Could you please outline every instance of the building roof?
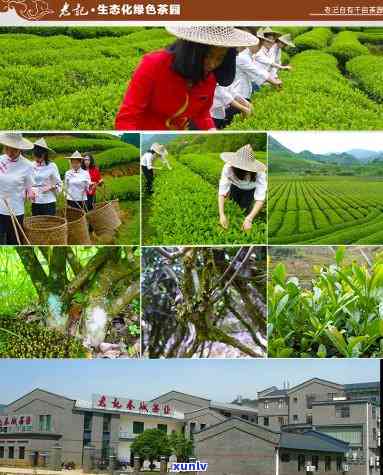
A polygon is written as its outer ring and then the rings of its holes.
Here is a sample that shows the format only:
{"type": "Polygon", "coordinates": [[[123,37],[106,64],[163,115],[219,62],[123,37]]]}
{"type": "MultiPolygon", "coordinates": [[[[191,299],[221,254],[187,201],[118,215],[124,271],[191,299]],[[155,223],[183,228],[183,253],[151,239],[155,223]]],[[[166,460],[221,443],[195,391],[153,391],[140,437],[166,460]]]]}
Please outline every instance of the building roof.
{"type": "Polygon", "coordinates": [[[313,400],[312,405],[338,405],[357,404],[363,404],[370,403],[375,405],[379,405],[379,403],[370,397],[365,397],[365,398],[337,400],[321,401],[314,401],[313,400]]]}
{"type": "Polygon", "coordinates": [[[257,409],[254,407],[243,405],[231,403],[223,403],[214,401],[210,401],[210,408],[214,409],[218,409],[230,411],[244,411],[254,413],[255,416],[258,412],[257,409]]]}
{"type": "Polygon", "coordinates": [[[286,389],[277,389],[272,392],[268,393],[265,395],[260,397],[260,399],[264,398],[281,397],[287,397],[288,393],[288,390],[286,389]]]}
{"type": "Polygon", "coordinates": [[[343,453],[347,451],[349,444],[340,440],[317,431],[308,431],[303,433],[281,432],[280,447],[286,449],[301,450],[305,450],[327,452],[343,453]]]}

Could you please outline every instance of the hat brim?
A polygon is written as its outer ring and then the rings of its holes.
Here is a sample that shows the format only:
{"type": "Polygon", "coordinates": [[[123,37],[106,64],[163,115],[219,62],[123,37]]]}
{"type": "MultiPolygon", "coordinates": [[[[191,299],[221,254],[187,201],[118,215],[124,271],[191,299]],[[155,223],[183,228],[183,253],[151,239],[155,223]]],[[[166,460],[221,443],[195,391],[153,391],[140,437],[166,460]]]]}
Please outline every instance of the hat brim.
{"type": "Polygon", "coordinates": [[[278,38],[278,41],[282,43],[287,46],[294,48],[296,46],[293,42],[289,42],[282,40],[278,38]]]}
{"type": "Polygon", "coordinates": [[[236,152],[223,152],[220,156],[223,161],[228,164],[246,171],[260,173],[266,172],[267,167],[261,162],[255,159],[249,160],[247,166],[242,164],[236,152]]]}
{"type": "Polygon", "coordinates": [[[237,28],[233,28],[232,35],[226,38],[207,34],[202,34],[198,35],[195,29],[173,26],[165,26],[166,30],[173,35],[181,39],[191,42],[213,46],[228,47],[246,47],[258,45],[259,40],[255,35],[237,28]]]}
{"type": "Polygon", "coordinates": [[[257,33],[258,38],[259,38],[265,41],[269,42],[273,42],[274,40],[270,38],[268,38],[264,36],[261,34],[258,35],[257,33]]]}
{"type": "Polygon", "coordinates": [[[83,157],[78,157],[68,156],[63,157],[72,161],[73,160],[75,160],[82,161],[83,157]]]}
{"type": "Polygon", "coordinates": [[[56,152],[52,149],[49,147],[47,147],[37,144],[34,143],[33,145],[34,147],[36,146],[46,150],[54,154],[56,154],[56,152]]]}
{"type": "Polygon", "coordinates": [[[33,143],[23,139],[19,142],[14,142],[11,140],[4,139],[0,137],[0,144],[3,145],[19,150],[30,150],[34,147],[33,143]]]}

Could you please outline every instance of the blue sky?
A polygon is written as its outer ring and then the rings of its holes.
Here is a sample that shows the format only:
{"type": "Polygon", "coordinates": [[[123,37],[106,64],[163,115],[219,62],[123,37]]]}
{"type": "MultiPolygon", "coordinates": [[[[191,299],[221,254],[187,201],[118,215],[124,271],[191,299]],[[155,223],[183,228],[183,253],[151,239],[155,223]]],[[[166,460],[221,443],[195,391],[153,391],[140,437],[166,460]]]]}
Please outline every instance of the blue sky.
{"type": "Polygon", "coordinates": [[[105,393],[147,400],[173,389],[223,402],[229,402],[239,395],[254,398],[257,391],[272,385],[282,387],[284,380],[288,380],[292,386],[312,377],[318,377],[340,383],[348,383],[379,380],[379,360],[367,359],[325,359],[241,360],[187,360],[183,359],[161,360],[99,360],[0,360],[1,381],[0,386],[0,403],[8,403],[37,387],[70,397],[89,400],[92,393],[105,393]]]}

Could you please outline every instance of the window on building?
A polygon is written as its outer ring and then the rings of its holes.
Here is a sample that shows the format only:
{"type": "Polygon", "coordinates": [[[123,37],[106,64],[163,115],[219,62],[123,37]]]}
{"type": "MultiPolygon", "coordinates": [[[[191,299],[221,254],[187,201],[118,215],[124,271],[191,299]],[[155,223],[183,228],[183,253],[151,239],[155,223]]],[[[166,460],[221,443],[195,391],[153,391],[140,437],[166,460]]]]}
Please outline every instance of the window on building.
{"type": "Polygon", "coordinates": [[[269,407],[269,402],[268,401],[264,401],[264,409],[268,409],[269,407]]]}
{"type": "Polygon", "coordinates": [[[320,470],[319,469],[319,456],[315,455],[312,455],[312,460],[311,462],[313,466],[314,466],[316,471],[320,470]]]}
{"type": "Polygon", "coordinates": [[[0,458],[4,458],[4,454],[5,450],[4,451],[4,446],[0,446],[0,458]]]}
{"type": "Polygon", "coordinates": [[[168,428],[166,424],[158,424],[157,427],[157,429],[165,433],[166,434],[167,434],[167,430],[168,428]]]}
{"type": "Polygon", "coordinates": [[[298,457],[298,472],[302,472],[305,471],[305,467],[306,463],[305,455],[299,454],[298,457]]]}
{"type": "Polygon", "coordinates": [[[306,423],[312,425],[312,415],[306,415],[306,423]]]}
{"type": "Polygon", "coordinates": [[[284,417],[278,417],[278,421],[279,425],[284,425],[284,417]]]}
{"type": "Polygon", "coordinates": [[[343,467],[342,468],[342,464],[343,460],[341,456],[338,456],[336,459],[336,468],[337,472],[341,472],[343,467]]]}
{"type": "Polygon", "coordinates": [[[376,406],[372,405],[372,418],[375,419],[376,417],[376,406]]]}
{"type": "Polygon", "coordinates": [[[284,462],[290,462],[291,458],[291,457],[289,453],[282,453],[281,456],[281,461],[284,462]]]}
{"type": "Polygon", "coordinates": [[[25,459],[25,447],[19,447],[19,459],[25,459]]]}
{"type": "Polygon", "coordinates": [[[9,447],[8,450],[8,458],[10,459],[14,459],[14,447],[9,447]]]}
{"type": "Polygon", "coordinates": [[[206,428],[206,424],[200,424],[200,430],[202,430],[206,428]]]}
{"type": "Polygon", "coordinates": [[[133,421],[133,434],[140,434],[144,432],[144,422],[138,421],[133,421]]]}
{"type": "Polygon", "coordinates": [[[372,436],[373,440],[376,440],[377,436],[377,433],[376,428],[373,428],[372,431],[372,436]]]}
{"type": "Polygon", "coordinates": [[[84,416],[84,431],[91,431],[92,429],[92,421],[93,417],[92,413],[85,413],[84,416]]]}
{"type": "Polygon", "coordinates": [[[332,461],[331,456],[325,456],[325,471],[331,471],[331,463],[332,461]]]}
{"type": "Polygon", "coordinates": [[[249,420],[249,416],[245,414],[242,414],[241,417],[241,419],[245,420],[249,420]]]}
{"type": "Polygon", "coordinates": [[[298,422],[298,415],[294,414],[293,417],[293,422],[298,422]]]}
{"type": "Polygon", "coordinates": [[[111,415],[109,414],[104,414],[103,417],[103,432],[105,433],[109,433],[111,430],[111,415]]]}
{"type": "Polygon", "coordinates": [[[263,421],[263,425],[265,426],[269,426],[269,417],[264,417],[263,421]]]}
{"type": "Polygon", "coordinates": [[[285,401],[282,399],[281,398],[278,402],[278,408],[284,408],[285,406],[285,401]]]}
{"type": "Polygon", "coordinates": [[[327,394],[328,400],[333,400],[335,396],[335,393],[329,393],[327,394]]]}
{"type": "Polygon", "coordinates": [[[39,418],[39,428],[40,432],[48,432],[52,430],[52,419],[51,415],[40,415],[39,418]]]}
{"type": "Polygon", "coordinates": [[[336,406],[335,410],[335,414],[337,418],[349,418],[350,416],[350,407],[348,406],[336,406]]]}
{"type": "Polygon", "coordinates": [[[229,412],[222,412],[222,413],[225,417],[229,418],[233,415],[229,412]]]}
{"type": "Polygon", "coordinates": [[[312,404],[315,400],[316,399],[316,395],[314,394],[310,394],[306,395],[306,405],[307,409],[312,409],[312,404]]]}
{"type": "Polygon", "coordinates": [[[196,425],[197,424],[193,422],[191,423],[190,424],[190,433],[194,433],[195,431],[196,425]]]}
{"type": "Polygon", "coordinates": [[[294,403],[298,403],[298,398],[296,397],[294,397],[293,400],[294,403]]]}

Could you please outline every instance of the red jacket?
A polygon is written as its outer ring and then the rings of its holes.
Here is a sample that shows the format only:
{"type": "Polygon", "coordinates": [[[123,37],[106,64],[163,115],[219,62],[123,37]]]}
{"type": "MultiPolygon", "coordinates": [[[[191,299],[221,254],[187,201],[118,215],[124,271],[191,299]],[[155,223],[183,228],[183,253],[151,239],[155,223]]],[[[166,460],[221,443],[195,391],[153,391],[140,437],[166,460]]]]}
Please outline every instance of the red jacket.
{"type": "MultiPolygon", "coordinates": [[[[93,167],[88,169],[88,172],[90,176],[92,183],[98,184],[101,180],[102,179],[101,174],[98,167],[93,167]]],[[[91,196],[95,195],[97,190],[97,186],[93,187],[95,188],[91,187],[87,192],[87,196],[91,196]]]]}
{"type": "Polygon", "coordinates": [[[191,120],[200,131],[215,128],[210,112],[213,100],[217,80],[212,72],[204,80],[193,86],[189,86],[187,80],[172,70],[173,54],[165,50],[162,50],[145,55],[133,75],[121,106],[116,118],[115,125],[117,130],[187,130],[191,120]]]}

